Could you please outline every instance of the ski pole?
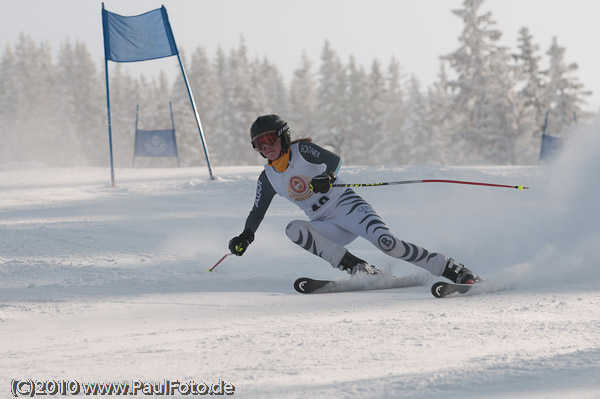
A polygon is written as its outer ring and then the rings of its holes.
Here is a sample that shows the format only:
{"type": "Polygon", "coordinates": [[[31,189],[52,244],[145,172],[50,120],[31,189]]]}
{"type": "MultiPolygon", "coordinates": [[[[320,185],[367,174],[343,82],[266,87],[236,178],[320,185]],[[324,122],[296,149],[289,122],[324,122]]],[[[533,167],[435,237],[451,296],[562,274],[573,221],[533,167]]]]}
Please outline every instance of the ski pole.
{"type": "Polygon", "coordinates": [[[233,254],[231,253],[227,253],[212,267],[207,270],[210,272],[211,272],[228,256],[233,254]]]}
{"type": "Polygon", "coordinates": [[[372,183],[344,184],[331,184],[331,187],[343,187],[347,188],[356,187],[369,187],[378,186],[395,185],[406,184],[429,183],[443,183],[462,184],[484,186],[496,187],[513,188],[522,191],[529,188],[522,185],[512,186],[514,185],[505,185],[486,183],[465,181],[453,180],[431,179],[424,180],[411,180],[390,182],[372,183]]]}

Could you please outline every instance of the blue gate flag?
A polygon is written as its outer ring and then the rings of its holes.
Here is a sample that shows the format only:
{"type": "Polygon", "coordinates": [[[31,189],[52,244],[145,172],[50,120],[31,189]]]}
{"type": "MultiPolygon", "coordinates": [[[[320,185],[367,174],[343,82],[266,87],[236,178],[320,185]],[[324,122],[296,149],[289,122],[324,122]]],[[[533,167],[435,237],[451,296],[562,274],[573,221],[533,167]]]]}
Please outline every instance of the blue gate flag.
{"type": "MultiPolygon", "coordinates": [[[[557,156],[560,151],[563,144],[563,139],[553,136],[547,134],[548,121],[550,113],[548,110],[545,115],[544,123],[542,132],[540,153],[539,158],[540,161],[548,161],[552,159],[557,156]]],[[[576,116],[574,113],[574,120],[576,123],[576,116]]]]}
{"type": "Polygon", "coordinates": [[[542,135],[540,155],[539,159],[543,161],[547,161],[552,159],[556,157],[560,150],[562,146],[562,140],[556,137],[547,135],[542,135]]]}
{"type": "Polygon", "coordinates": [[[102,14],[105,54],[105,59],[117,62],[130,62],[143,61],[177,55],[178,51],[167,15],[166,9],[163,5],[161,8],[136,16],[122,16],[108,11],[103,8],[102,14]]]}
{"type": "Polygon", "coordinates": [[[177,147],[175,135],[175,130],[171,129],[165,130],[136,130],[134,156],[153,157],[178,157],[177,147]]]}

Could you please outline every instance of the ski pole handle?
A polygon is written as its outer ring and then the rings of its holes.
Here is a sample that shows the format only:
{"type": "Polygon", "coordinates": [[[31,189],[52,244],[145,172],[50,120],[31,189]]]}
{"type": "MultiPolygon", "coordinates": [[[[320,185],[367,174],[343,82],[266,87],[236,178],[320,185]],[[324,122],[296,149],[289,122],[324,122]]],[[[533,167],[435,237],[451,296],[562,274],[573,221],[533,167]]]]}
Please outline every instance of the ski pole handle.
{"type": "Polygon", "coordinates": [[[227,253],[212,267],[207,270],[210,272],[211,272],[227,257],[233,254],[231,253],[227,253]]]}
{"type": "Polygon", "coordinates": [[[522,185],[512,186],[514,185],[504,185],[487,183],[453,180],[428,179],[426,180],[411,180],[390,182],[372,183],[343,184],[332,184],[331,187],[343,187],[347,188],[358,187],[371,187],[378,186],[395,185],[406,184],[429,183],[443,183],[462,184],[483,186],[496,187],[500,187],[517,189],[521,191],[529,188],[522,185]]]}

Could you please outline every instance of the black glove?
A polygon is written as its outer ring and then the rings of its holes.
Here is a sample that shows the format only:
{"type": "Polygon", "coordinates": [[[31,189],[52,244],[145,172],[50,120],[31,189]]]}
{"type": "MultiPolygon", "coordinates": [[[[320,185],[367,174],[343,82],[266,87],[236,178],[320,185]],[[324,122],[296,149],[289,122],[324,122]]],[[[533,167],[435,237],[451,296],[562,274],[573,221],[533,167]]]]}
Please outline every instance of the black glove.
{"type": "Polygon", "coordinates": [[[327,193],[330,188],[332,183],[336,181],[336,176],[334,172],[330,171],[331,172],[326,172],[315,177],[311,180],[310,185],[310,190],[316,193],[327,193]]]}
{"type": "Polygon", "coordinates": [[[229,245],[229,249],[231,253],[240,256],[244,253],[249,245],[254,239],[254,233],[247,227],[240,235],[235,237],[230,240],[229,245]]]}

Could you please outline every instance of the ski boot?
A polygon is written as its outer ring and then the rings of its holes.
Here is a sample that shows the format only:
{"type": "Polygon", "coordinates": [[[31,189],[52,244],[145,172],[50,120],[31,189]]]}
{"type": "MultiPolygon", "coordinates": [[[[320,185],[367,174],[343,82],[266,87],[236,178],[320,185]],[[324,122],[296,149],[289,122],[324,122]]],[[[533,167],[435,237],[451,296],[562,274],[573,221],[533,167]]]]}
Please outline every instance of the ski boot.
{"type": "Polygon", "coordinates": [[[482,279],[475,274],[469,269],[464,266],[463,264],[457,263],[450,257],[443,272],[441,276],[450,280],[455,283],[460,284],[474,284],[482,279]]]}
{"type": "Polygon", "coordinates": [[[384,272],[374,266],[370,265],[365,261],[355,256],[347,251],[340,263],[338,267],[340,270],[344,270],[353,276],[360,275],[374,275],[381,274],[384,272]]]}

